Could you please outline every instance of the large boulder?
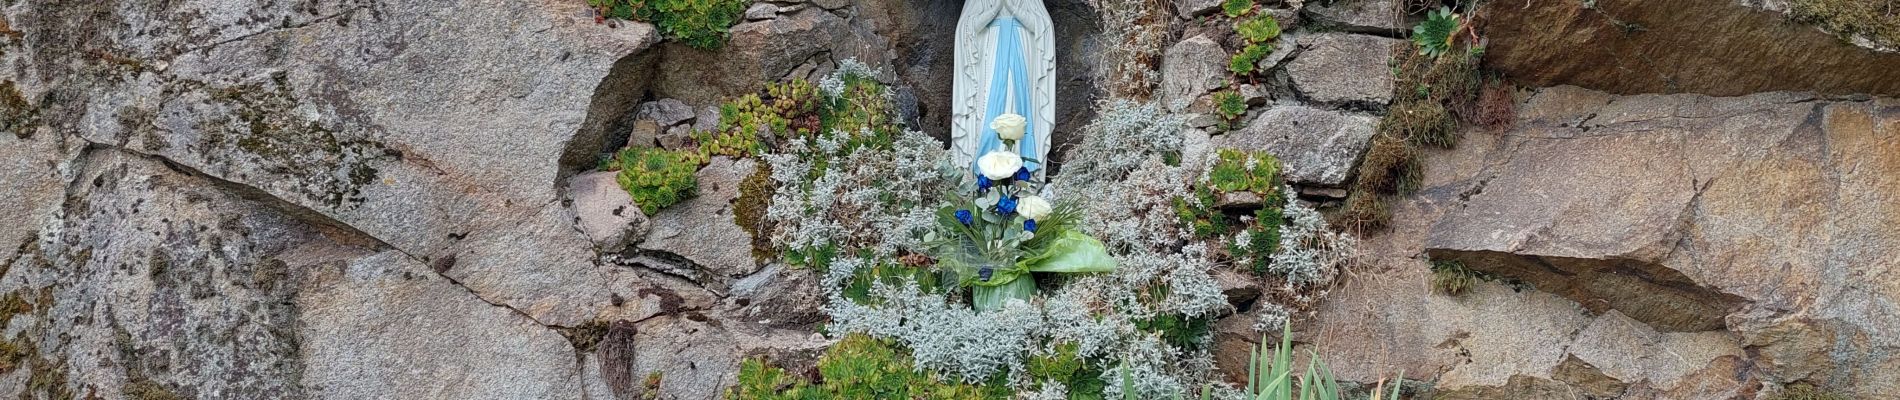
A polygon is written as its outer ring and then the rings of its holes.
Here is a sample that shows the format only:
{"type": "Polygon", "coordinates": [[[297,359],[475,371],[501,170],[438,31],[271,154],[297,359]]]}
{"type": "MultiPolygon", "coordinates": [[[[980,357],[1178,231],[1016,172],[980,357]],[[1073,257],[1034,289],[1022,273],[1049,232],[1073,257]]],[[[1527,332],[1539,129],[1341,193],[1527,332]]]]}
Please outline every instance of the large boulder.
{"type": "Polygon", "coordinates": [[[153,157],[245,190],[251,196],[277,199],[294,212],[321,215],[385,245],[427,261],[457,263],[458,277],[480,296],[528,312],[540,322],[565,326],[582,323],[608,302],[588,250],[568,251],[568,242],[587,242],[559,214],[560,176],[593,158],[592,150],[570,155],[594,91],[618,60],[655,44],[659,34],[646,24],[599,25],[579,3],[540,3],[493,0],[460,0],[433,4],[405,3],[373,7],[344,2],[180,3],[125,9],[103,4],[74,7],[34,4],[13,11],[13,25],[29,44],[7,52],[11,65],[27,72],[15,77],[19,91],[42,102],[39,121],[72,142],[116,148],[153,157]],[[520,255],[541,249],[559,258],[530,260],[520,255]],[[194,26],[202,30],[140,28],[150,26],[194,26]]]}
{"type": "Polygon", "coordinates": [[[13,300],[28,299],[25,308],[8,308],[9,347],[25,354],[5,368],[16,377],[31,370],[37,382],[20,397],[50,397],[77,392],[105,398],[204,398],[225,397],[370,398],[465,397],[564,398],[579,390],[573,350],[560,334],[515,309],[497,306],[429,270],[429,265],[315,213],[300,212],[281,200],[178,168],[161,159],[110,148],[85,149],[72,163],[77,184],[66,196],[65,212],[47,236],[9,258],[0,285],[13,300]]]}
{"type": "Polygon", "coordinates": [[[1848,43],[1832,34],[1802,23],[1789,21],[1783,13],[1754,8],[1749,5],[1788,4],[1774,1],[1689,0],[1666,2],[1595,2],[1586,7],[1576,3],[1514,0],[1486,2],[1478,12],[1478,30],[1487,40],[1485,67],[1502,71],[1514,79],[1533,86],[1577,85],[1614,93],[1698,93],[1729,96],[1777,90],[1900,95],[1900,53],[1882,52],[1848,43]]]}
{"type": "Polygon", "coordinates": [[[1252,151],[1263,150],[1275,155],[1283,164],[1283,174],[1288,181],[1328,186],[1339,186],[1345,182],[1376,131],[1378,118],[1368,114],[1324,109],[1301,105],[1287,105],[1267,109],[1242,128],[1214,138],[1214,146],[1252,151]]]}
{"type": "Polygon", "coordinates": [[[559,332],[538,324],[520,313],[482,301],[448,280],[430,274],[427,266],[393,251],[313,270],[297,300],[300,316],[301,357],[307,361],[301,382],[314,398],[337,399],[391,398],[578,398],[583,387],[573,346],[559,332]]]}
{"type": "Polygon", "coordinates": [[[883,71],[890,71],[888,44],[868,26],[842,17],[818,7],[801,7],[795,11],[783,11],[774,19],[741,23],[730,28],[730,40],[717,51],[697,49],[678,43],[665,43],[655,55],[659,63],[654,69],[653,92],[658,96],[677,99],[693,106],[713,105],[724,99],[758,91],[765,83],[778,81],[783,78],[805,78],[809,76],[790,76],[803,65],[828,65],[833,67],[843,60],[854,59],[883,71]]]}
{"type": "MultiPolygon", "coordinates": [[[[1734,357],[1764,383],[1807,381],[1865,396],[1896,391],[1900,331],[1893,324],[1900,311],[1866,305],[1900,302],[1900,285],[1881,284],[1900,278],[1900,236],[1890,229],[1900,218],[1900,124],[1900,103],[1889,99],[1837,100],[1796,93],[1772,93],[1726,98],[1692,95],[1609,96],[1573,87],[1545,89],[1528,99],[1516,128],[1492,142],[1457,152],[1470,162],[1453,162],[1452,175],[1430,180],[1423,192],[1444,212],[1424,231],[1423,250],[1435,260],[1459,260],[1470,268],[1524,282],[1539,291],[1564,296],[1592,313],[1621,315],[1664,338],[1683,333],[1718,332],[1747,351],[1703,353],[1717,358],[1734,357]]],[[[1595,359],[1621,357],[1580,347],[1571,352],[1614,378],[1631,379],[1658,366],[1615,368],[1595,359]]],[[[1644,378],[1656,383],[1694,374],[1686,373],[1644,378]]]]}

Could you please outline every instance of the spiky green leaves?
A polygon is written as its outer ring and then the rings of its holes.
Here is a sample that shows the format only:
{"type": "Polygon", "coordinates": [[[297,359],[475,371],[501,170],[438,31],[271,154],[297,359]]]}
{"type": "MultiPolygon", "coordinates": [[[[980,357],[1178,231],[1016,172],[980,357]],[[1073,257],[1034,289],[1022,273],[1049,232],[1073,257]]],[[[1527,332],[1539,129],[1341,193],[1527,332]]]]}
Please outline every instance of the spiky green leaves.
{"type": "Polygon", "coordinates": [[[700,163],[691,153],[652,148],[627,148],[618,155],[621,169],[616,177],[621,187],[627,190],[642,212],[651,215],[696,194],[697,182],[694,175],[700,163]]]}
{"type": "Polygon", "coordinates": [[[1459,27],[1459,15],[1452,13],[1449,7],[1441,7],[1427,13],[1427,18],[1413,29],[1412,40],[1419,49],[1420,53],[1435,57],[1447,53],[1451,48],[1454,42],[1452,36],[1459,27]]]}
{"type": "Polygon", "coordinates": [[[1225,90],[1215,93],[1213,98],[1215,103],[1217,113],[1221,118],[1224,126],[1230,126],[1246,113],[1248,107],[1244,97],[1235,91],[1231,90],[1225,90]]]}
{"type": "Polygon", "coordinates": [[[1255,0],[1223,0],[1222,7],[1223,11],[1227,16],[1237,18],[1245,14],[1254,8],[1255,4],[1255,0]]]}
{"type": "Polygon", "coordinates": [[[1274,50],[1274,42],[1280,34],[1280,26],[1272,16],[1263,14],[1235,22],[1234,28],[1246,44],[1242,49],[1231,58],[1229,68],[1231,73],[1244,76],[1254,73],[1257,64],[1274,50]]]}
{"type": "Polygon", "coordinates": [[[1261,15],[1254,18],[1235,23],[1235,31],[1247,41],[1253,43],[1260,43],[1274,40],[1280,35],[1281,29],[1276,19],[1269,15],[1261,15]]]}

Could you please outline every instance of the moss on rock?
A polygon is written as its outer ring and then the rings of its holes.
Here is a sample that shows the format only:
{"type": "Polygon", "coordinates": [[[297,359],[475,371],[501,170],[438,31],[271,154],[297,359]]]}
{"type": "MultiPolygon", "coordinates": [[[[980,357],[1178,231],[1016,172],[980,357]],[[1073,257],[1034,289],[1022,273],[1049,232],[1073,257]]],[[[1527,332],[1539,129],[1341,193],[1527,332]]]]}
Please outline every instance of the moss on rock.
{"type": "Polygon", "coordinates": [[[1886,0],[1791,0],[1790,3],[1792,15],[1799,20],[1820,26],[1844,37],[1861,36],[1881,46],[1892,48],[1900,48],[1900,6],[1886,0]]]}

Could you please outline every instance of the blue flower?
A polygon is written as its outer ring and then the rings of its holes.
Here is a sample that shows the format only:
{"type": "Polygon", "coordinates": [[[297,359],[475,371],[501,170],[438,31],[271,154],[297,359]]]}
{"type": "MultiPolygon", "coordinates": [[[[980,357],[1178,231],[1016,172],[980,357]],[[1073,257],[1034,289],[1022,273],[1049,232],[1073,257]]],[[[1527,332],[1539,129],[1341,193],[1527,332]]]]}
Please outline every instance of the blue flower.
{"type": "Polygon", "coordinates": [[[1018,199],[1014,196],[999,198],[995,208],[996,213],[1007,216],[1015,213],[1018,205],[1018,199]]]}
{"type": "Polygon", "coordinates": [[[974,216],[970,210],[960,210],[955,210],[955,218],[964,225],[968,226],[972,224],[974,220],[974,216]]]}
{"type": "Polygon", "coordinates": [[[1026,168],[1028,167],[1023,167],[1016,172],[1013,177],[1015,180],[1026,181],[1031,180],[1031,172],[1026,168]]]}
{"type": "Polygon", "coordinates": [[[1035,232],[1037,229],[1037,224],[1036,220],[1030,219],[1024,221],[1023,227],[1025,231],[1030,232],[1035,232]]]}
{"type": "Polygon", "coordinates": [[[978,276],[982,282],[988,282],[992,277],[994,272],[992,268],[987,266],[979,269],[978,272],[978,276]]]}
{"type": "Polygon", "coordinates": [[[978,175],[977,178],[977,183],[979,191],[991,188],[995,182],[986,176],[978,175]]]}

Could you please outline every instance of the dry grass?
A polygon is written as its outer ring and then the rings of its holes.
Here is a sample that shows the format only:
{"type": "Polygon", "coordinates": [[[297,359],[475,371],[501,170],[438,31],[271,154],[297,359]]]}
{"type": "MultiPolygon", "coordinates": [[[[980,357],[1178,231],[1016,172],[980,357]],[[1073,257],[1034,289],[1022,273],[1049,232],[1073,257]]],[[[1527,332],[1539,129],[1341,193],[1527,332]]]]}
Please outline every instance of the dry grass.
{"type": "Polygon", "coordinates": [[[1394,105],[1389,109],[1388,115],[1380,121],[1380,131],[1406,138],[1416,145],[1449,148],[1457,144],[1459,121],[1454,118],[1451,112],[1438,102],[1425,100],[1402,102],[1394,105]]]}
{"type": "Polygon", "coordinates": [[[1422,167],[1419,162],[1416,148],[1397,136],[1386,134],[1378,134],[1373,140],[1359,169],[1360,177],[1355,183],[1354,191],[1387,194],[1409,193],[1417,189],[1422,179],[1422,167]]]}
{"type": "Polygon", "coordinates": [[[1494,132],[1509,130],[1514,124],[1516,117],[1516,87],[1500,79],[1492,79],[1484,87],[1471,112],[1461,115],[1465,117],[1465,123],[1483,127],[1488,130],[1494,132]]]}
{"type": "Polygon", "coordinates": [[[1357,191],[1347,197],[1344,207],[1336,217],[1337,225],[1356,232],[1363,232],[1383,230],[1390,224],[1392,217],[1389,203],[1383,194],[1371,192],[1357,191]]]}
{"type": "Polygon", "coordinates": [[[1170,40],[1171,5],[1165,0],[1102,0],[1100,6],[1105,36],[1109,45],[1102,55],[1104,63],[1109,66],[1108,79],[1104,79],[1105,88],[1113,97],[1133,99],[1148,99],[1159,84],[1159,66],[1165,46],[1170,40]]]}

